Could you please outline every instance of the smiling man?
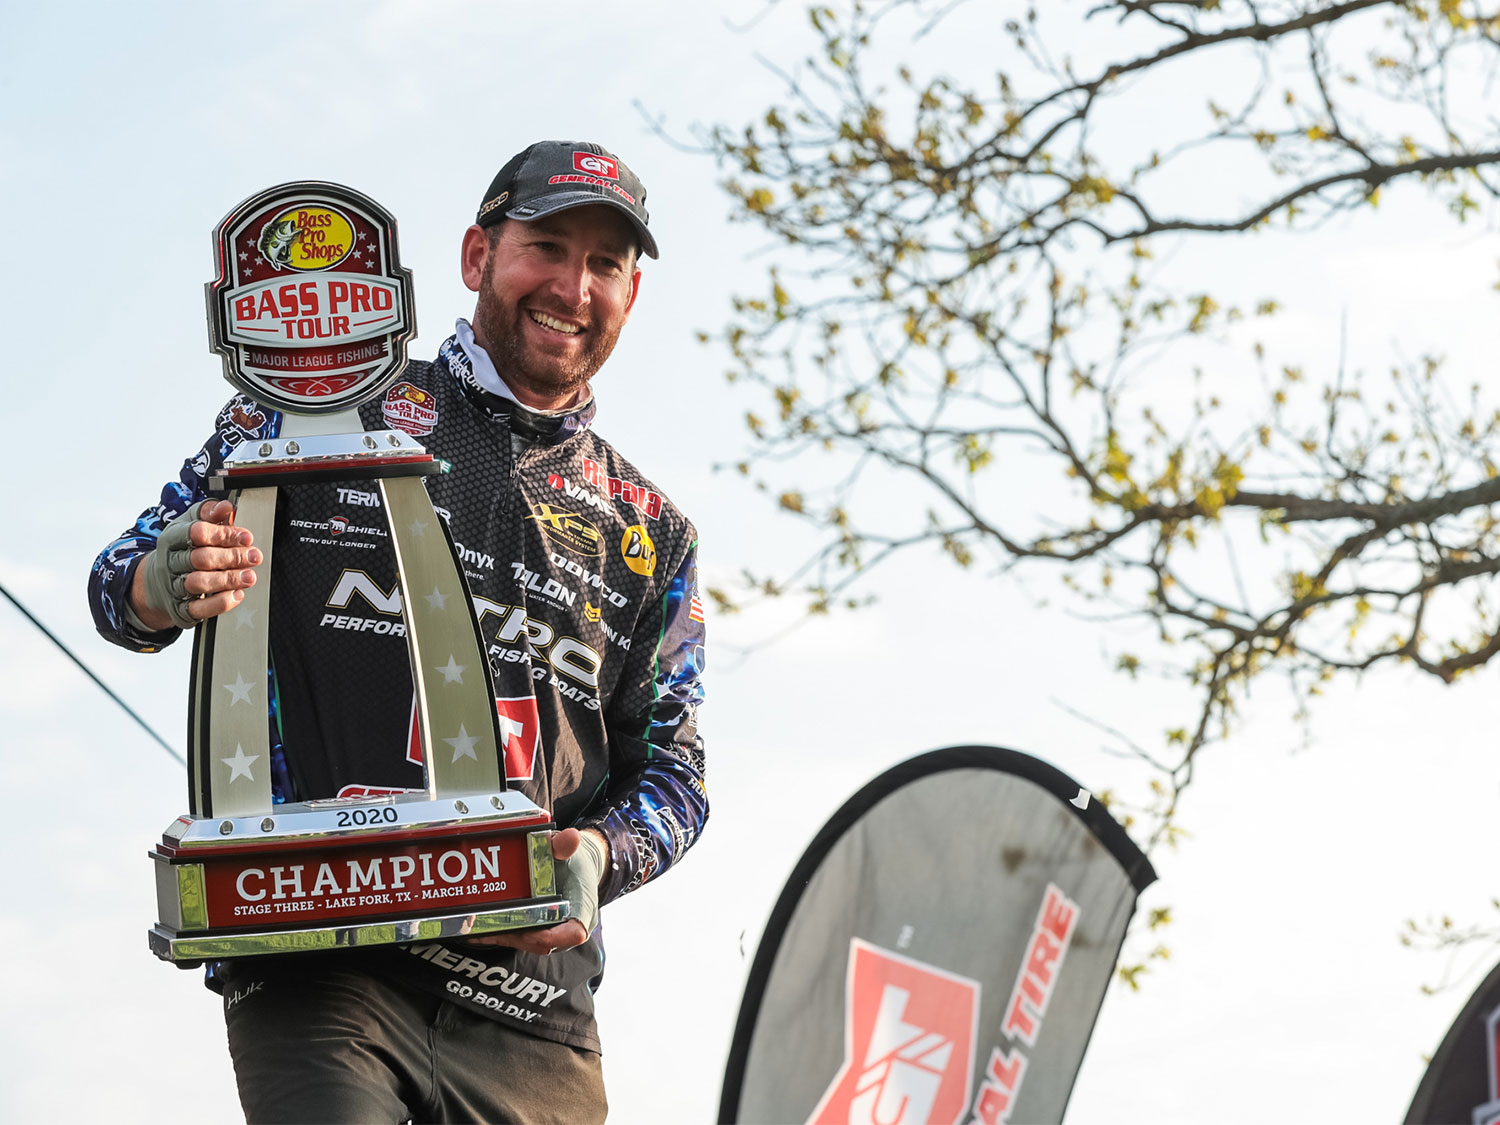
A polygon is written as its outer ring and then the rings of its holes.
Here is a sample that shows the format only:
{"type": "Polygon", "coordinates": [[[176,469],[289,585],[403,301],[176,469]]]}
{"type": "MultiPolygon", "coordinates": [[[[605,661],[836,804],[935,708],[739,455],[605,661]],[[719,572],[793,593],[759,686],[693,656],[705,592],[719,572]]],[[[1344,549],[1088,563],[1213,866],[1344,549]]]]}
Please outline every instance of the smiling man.
{"type": "MultiPolygon", "coordinates": [[[[427,487],[457,546],[489,653],[511,782],[554,815],[559,877],[577,912],[558,927],[482,939],[222,963],[216,970],[242,1104],[250,1121],[599,1121],[606,1112],[592,999],[604,969],[598,907],[660,875],[696,841],[708,814],[697,720],[704,636],[693,525],[630,463],[593,432],[592,379],[611,353],[640,291],[639,257],[657,257],[640,180],[611,154],[593,143],[539,142],[516,156],[495,177],[461,243],[462,280],[478,295],[472,324],[460,319],[432,363],[413,361],[383,398],[360,408],[366,429],[402,428],[452,467],[427,487]]],[[[277,513],[270,680],[273,790],[277,801],[367,796],[422,789],[424,749],[412,723],[412,692],[392,555],[378,496],[365,483],[336,481],[283,490],[277,513]]],[[[216,432],[135,524],[99,556],[89,586],[99,631],[128,648],[153,651],[206,618],[236,609],[263,559],[227,501],[209,497],[205,482],[238,443],[277,435],[281,415],[239,395],[220,413],[216,432]]]]}

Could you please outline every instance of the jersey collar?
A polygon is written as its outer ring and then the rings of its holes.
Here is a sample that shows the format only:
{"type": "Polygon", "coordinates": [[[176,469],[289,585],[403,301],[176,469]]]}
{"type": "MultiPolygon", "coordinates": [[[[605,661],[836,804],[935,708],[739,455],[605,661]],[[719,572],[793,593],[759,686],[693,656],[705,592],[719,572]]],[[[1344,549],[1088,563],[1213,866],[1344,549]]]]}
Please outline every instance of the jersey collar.
{"type": "Polygon", "coordinates": [[[486,351],[474,339],[471,325],[461,317],[456,323],[454,335],[449,337],[439,349],[437,365],[447,369],[470,401],[492,420],[505,420],[512,431],[544,444],[557,444],[590,426],[596,414],[596,405],[591,390],[583,403],[558,411],[536,411],[519,403],[499,375],[486,351]]]}

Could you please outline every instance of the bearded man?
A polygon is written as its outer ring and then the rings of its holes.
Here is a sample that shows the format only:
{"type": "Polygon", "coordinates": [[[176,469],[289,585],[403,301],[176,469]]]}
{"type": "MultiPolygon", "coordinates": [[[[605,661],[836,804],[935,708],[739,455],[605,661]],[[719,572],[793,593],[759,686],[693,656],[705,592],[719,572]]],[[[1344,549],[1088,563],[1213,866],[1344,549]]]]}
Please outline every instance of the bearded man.
{"type": "MultiPolygon", "coordinates": [[[[659,876],[696,841],[708,814],[697,720],[704,639],[693,526],[655,486],[590,428],[596,410],[590,382],[611,353],[640,292],[640,256],[657,257],[640,180],[613,155],[594,143],[542,141],[517,154],[497,173],[461,243],[462,280],[478,295],[472,325],[461,318],[432,363],[413,361],[383,398],[360,408],[364,427],[412,432],[450,471],[428,479],[429,494],[458,548],[492,667],[509,781],[554,817],[553,851],[577,915],[554,927],[469,940],[224,962],[210,968],[210,983],[221,992],[240,1098],[249,1121],[602,1121],[606,1108],[592,998],[604,968],[597,908],[659,876]]],[[[277,511],[269,688],[273,797],[277,802],[422,790],[422,744],[413,729],[411,676],[394,592],[399,586],[378,492],[357,481],[283,489],[277,511]]],[[[219,415],[215,433],[128,531],[102,551],[90,579],[90,602],[101,634],[135,651],[155,651],[207,618],[235,610],[264,559],[227,500],[210,498],[205,482],[239,443],[277,436],[282,416],[240,394],[219,415]]]]}

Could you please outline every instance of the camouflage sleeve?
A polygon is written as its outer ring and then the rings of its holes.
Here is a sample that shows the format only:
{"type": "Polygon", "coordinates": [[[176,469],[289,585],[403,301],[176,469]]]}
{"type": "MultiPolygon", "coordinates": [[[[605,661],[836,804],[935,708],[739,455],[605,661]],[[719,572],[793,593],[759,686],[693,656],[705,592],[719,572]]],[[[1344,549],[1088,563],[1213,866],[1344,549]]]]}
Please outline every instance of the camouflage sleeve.
{"type": "Polygon", "coordinates": [[[613,700],[608,715],[610,779],[602,806],[585,816],[577,826],[598,828],[609,841],[611,864],[599,888],[601,905],[643,885],[675,863],[699,837],[708,816],[702,740],[697,731],[697,708],[703,697],[705,623],[698,594],[695,540],[657,603],[641,616],[614,700],[627,703],[617,710],[613,700]],[[645,697],[645,706],[629,706],[645,697]]]}
{"type": "Polygon", "coordinates": [[[261,407],[244,395],[237,395],[219,412],[214,433],[196,454],[184,462],[177,478],[163,487],[158,503],[142,512],[135,522],[107,546],[94,561],[88,581],[88,596],[96,628],[107,640],[138,652],[152,652],[175,640],[182,630],[174,628],[155,633],[137,627],[127,610],[128,594],[136,566],[152,549],[167,524],[207,494],[206,478],[238,444],[248,439],[275,436],[280,426],[280,414],[261,407]]]}

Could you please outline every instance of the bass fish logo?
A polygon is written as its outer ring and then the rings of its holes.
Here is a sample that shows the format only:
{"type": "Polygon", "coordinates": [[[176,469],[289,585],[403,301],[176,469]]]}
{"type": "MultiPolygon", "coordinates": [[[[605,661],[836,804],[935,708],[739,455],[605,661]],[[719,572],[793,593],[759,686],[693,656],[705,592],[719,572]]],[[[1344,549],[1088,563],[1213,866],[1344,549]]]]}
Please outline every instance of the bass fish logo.
{"type": "Polygon", "coordinates": [[[974,1068],[975,1026],[981,989],[978,982],[887,951],[854,937],[851,942],[846,988],[845,1060],[809,1120],[814,1125],[961,1123],[974,1068]]]}
{"type": "Polygon", "coordinates": [[[279,271],[285,268],[303,272],[324,270],[337,265],[349,256],[354,247],[355,237],[352,222],[339,211],[320,205],[300,205],[289,208],[266,223],[262,229],[256,245],[265,261],[279,271]]]}
{"type": "Polygon", "coordinates": [[[303,232],[297,228],[291,219],[284,219],[269,223],[263,228],[257,245],[267,262],[279,271],[290,263],[292,247],[303,232]]]}
{"type": "Polygon", "coordinates": [[[639,524],[628,527],[625,531],[620,544],[621,555],[626,565],[635,573],[648,577],[654,574],[657,561],[657,553],[652,539],[644,526],[639,524]]]}

